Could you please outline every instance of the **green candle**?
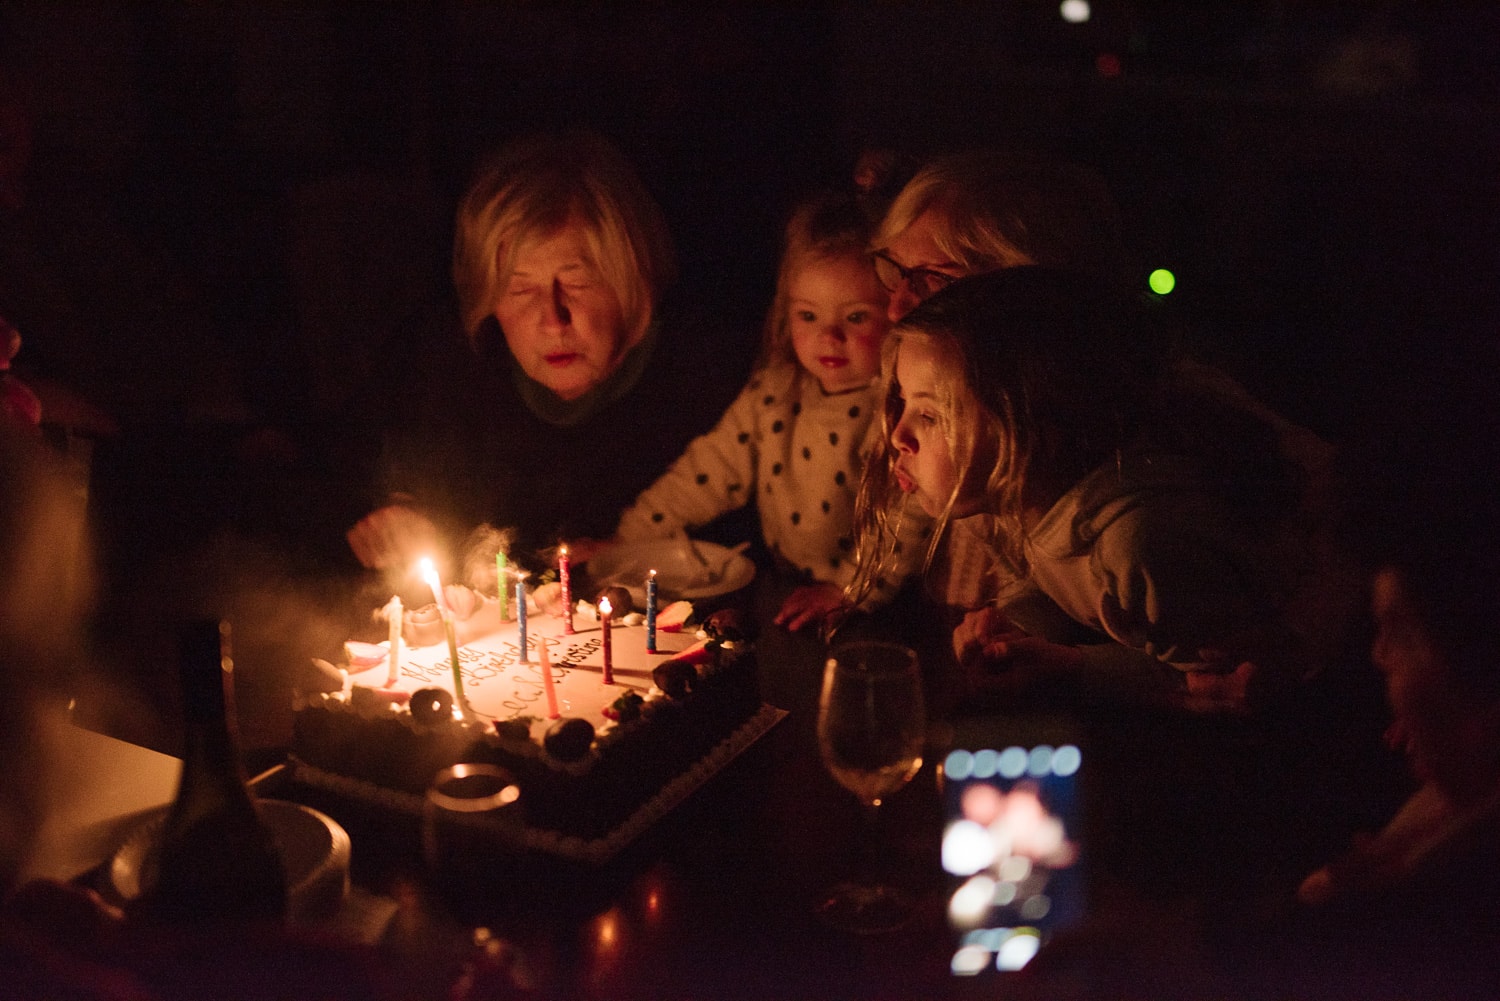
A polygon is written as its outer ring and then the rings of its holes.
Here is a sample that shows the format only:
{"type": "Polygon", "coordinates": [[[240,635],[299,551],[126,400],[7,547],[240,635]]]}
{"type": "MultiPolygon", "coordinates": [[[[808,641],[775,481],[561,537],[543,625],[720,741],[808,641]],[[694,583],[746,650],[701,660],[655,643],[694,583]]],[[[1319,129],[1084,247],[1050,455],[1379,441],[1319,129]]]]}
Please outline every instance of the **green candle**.
{"type": "Polygon", "coordinates": [[[462,674],[459,660],[454,618],[446,609],[442,614],[445,627],[447,641],[450,654],[453,676],[455,700],[465,718],[470,717],[471,711],[464,693],[462,674]]]}
{"type": "Polygon", "coordinates": [[[498,613],[500,621],[506,621],[509,617],[508,611],[507,564],[507,557],[503,551],[499,551],[496,556],[498,613]]]}

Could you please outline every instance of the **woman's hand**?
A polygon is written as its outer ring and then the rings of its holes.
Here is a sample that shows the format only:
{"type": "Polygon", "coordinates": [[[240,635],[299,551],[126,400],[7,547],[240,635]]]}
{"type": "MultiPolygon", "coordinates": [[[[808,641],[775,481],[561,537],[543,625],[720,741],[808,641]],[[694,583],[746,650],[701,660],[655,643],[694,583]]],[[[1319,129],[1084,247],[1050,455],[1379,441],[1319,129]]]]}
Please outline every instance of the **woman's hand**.
{"type": "Polygon", "coordinates": [[[1055,643],[1027,633],[1017,627],[998,608],[986,607],[966,614],[953,635],[953,649],[970,691],[975,694],[1018,695],[1042,676],[1065,674],[1083,668],[1083,653],[1075,647],[1055,643]]]}
{"type": "Polygon", "coordinates": [[[390,505],[371,512],[345,534],[353,553],[365,567],[383,569],[393,566],[408,567],[425,555],[431,555],[436,548],[437,532],[432,522],[419,512],[402,505],[390,505]]]}
{"type": "Polygon", "coordinates": [[[798,587],[786,598],[773,621],[791,631],[796,631],[810,624],[821,624],[826,616],[843,605],[843,589],[836,585],[827,583],[798,587]]]}

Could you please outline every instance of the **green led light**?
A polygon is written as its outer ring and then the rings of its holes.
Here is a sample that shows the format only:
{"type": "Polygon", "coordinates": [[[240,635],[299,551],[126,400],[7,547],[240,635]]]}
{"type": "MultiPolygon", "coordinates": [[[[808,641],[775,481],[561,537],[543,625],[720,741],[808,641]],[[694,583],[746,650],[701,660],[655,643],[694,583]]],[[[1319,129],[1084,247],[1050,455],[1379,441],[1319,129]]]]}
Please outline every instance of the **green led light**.
{"type": "Polygon", "coordinates": [[[1175,288],[1176,280],[1174,274],[1166,269],[1156,269],[1149,275],[1148,284],[1152,291],[1160,295],[1165,295],[1169,293],[1175,288]]]}

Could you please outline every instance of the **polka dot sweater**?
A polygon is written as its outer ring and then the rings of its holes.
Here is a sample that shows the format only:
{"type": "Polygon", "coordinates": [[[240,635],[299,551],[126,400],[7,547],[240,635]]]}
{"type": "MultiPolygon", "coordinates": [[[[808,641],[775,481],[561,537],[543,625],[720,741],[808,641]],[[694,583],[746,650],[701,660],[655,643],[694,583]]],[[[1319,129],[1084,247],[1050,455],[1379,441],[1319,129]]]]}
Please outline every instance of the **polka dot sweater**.
{"type": "MultiPolygon", "coordinates": [[[[814,377],[795,365],[777,365],[756,372],[714,429],[694,440],[663,476],[641,494],[621,518],[617,535],[626,542],[679,535],[754,501],[757,506],[763,539],[772,552],[814,580],[846,586],[854,575],[853,505],[872,433],[878,433],[878,390],[872,387],[826,395],[814,377]]],[[[920,543],[904,544],[904,559],[919,559],[920,543]]]]}

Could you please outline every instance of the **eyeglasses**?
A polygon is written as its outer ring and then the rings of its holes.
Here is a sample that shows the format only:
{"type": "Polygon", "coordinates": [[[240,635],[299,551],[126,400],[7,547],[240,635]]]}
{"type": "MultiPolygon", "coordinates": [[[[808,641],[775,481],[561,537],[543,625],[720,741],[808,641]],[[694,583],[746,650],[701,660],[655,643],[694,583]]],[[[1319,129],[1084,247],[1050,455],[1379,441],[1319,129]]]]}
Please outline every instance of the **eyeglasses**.
{"type": "Polygon", "coordinates": [[[896,262],[884,251],[876,251],[871,254],[878,279],[888,292],[895,293],[903,283],[917,299],[925,299],[958,280],[956,276],[925,268],[907,268],[896,262]]]}

